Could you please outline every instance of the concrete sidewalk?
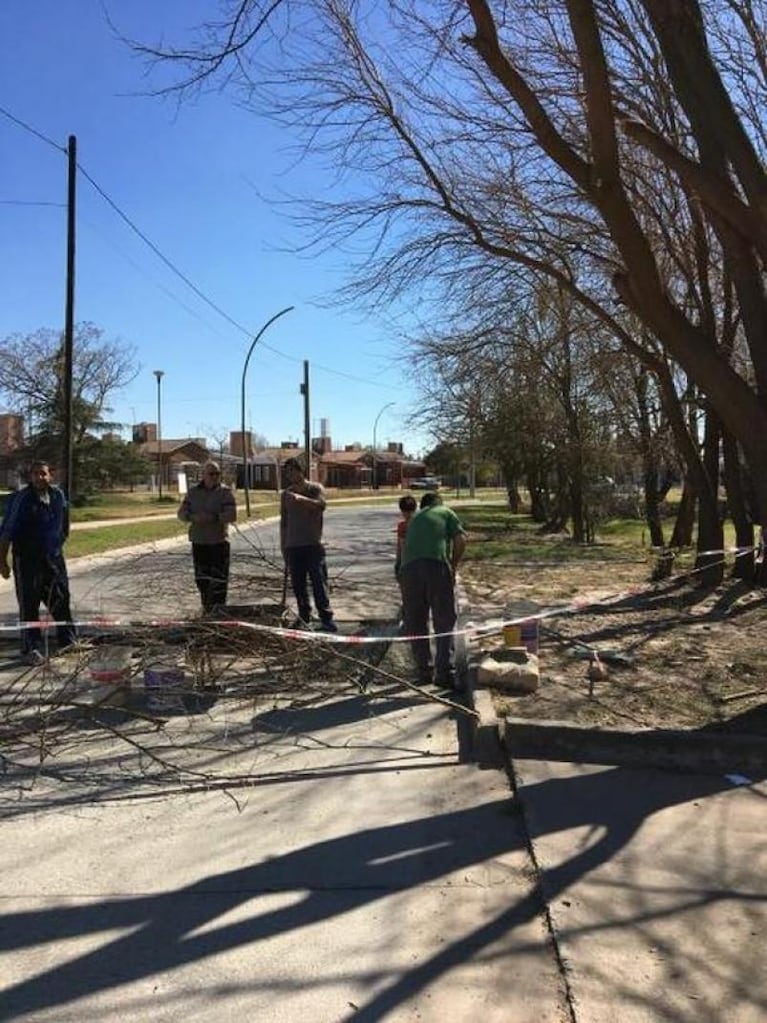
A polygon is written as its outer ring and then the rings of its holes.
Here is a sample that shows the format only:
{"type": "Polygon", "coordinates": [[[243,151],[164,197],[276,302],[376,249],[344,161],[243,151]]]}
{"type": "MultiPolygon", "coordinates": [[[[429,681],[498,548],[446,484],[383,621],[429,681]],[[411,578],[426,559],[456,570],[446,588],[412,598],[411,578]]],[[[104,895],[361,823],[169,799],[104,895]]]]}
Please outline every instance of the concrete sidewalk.
{"type": "Polygon", "coordinates": [[[767,972],[764,965],[764,936],[767,931],[767,783],[722,776],[527,760],[515,761],[515,775],[556,940],[566,971],[576,1021],[583,1023],[762,1023],[767,1017],[767,972]]]}

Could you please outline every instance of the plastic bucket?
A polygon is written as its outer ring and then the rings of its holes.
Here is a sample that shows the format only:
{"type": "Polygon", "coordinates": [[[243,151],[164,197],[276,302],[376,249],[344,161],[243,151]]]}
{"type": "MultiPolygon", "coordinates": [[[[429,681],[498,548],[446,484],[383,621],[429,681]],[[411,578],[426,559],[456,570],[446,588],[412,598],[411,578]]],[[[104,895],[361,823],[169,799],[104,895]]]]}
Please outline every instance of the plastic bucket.
{"type": "Polygon", "coordinates": [[[154,665],[144,670],[144,682],[147,708],[154,710],[170,710],[182,708],[183,704],[181,693],[184,686],[185,676],[184,670],[176,665],[154,665]]]}
{"type": "Polygon", "coordinates": [[[93,681],[117,685],[123,685],[129,683],[131,671],[132,648],[121,646],[104,646],[97,649],[92,656],[89,665],[90,675],[93,681]]]}
{"type": "Polygon", "coordinates": [[[504,625],[502,630],[505,647],[525,647],[529,654],[538,654],[538,619],[528,619],[512,624],[504,625]]]}

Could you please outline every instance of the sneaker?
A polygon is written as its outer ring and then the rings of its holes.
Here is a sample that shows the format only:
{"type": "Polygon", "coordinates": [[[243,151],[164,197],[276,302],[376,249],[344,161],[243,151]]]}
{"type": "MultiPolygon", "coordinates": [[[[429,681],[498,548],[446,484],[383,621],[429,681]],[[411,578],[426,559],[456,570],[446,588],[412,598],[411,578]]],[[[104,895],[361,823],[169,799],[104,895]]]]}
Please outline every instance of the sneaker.
{"type": "Polygon", "coordinates": [[[22,656],[23,663],[30,666],[39,666],[45,663],[46,659],[41,650],[35,648],[28,651],[22,656]]]}
{"type": "Polygon", "coordinates": [[[310,629],[310,621],[299,616],[292,621],[289,628],[296,630],[306,630],[310,629]]]}
{"type": "Polygon", "coordinates": [[[320,628],[320,631],[333,634],[338,633],[338,628],[336,624],[332,619],[322,621],[320,628]]]}

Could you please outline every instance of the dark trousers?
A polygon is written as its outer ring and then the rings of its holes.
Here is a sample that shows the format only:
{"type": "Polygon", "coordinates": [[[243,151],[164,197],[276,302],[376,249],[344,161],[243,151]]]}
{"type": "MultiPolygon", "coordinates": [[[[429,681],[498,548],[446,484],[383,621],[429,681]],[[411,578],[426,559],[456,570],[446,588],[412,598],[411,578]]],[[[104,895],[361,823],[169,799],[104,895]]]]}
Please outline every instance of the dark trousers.
{"type": "Polygon", "coordinates": [[[454,638],[452,634],[457,618],[453,576],[450,566],[445,562],[432,559],[418,559],[407,564],[401,568],[399,579],[403,602],[403,623],[406,634],[421,637],[413,640],[411,645],[419,676],[425,679],[431,675],[432,669],[431,645],[428,637],[430,614],[436,638],[436,656],[434,662],[434,669],[438,682],[452,681],[454,674],[454,638]]]}
{"type": "Polygon", "coordinates": [[[39,621],[40,603],[44,604],[53,620],[58,623],[56,627],[59,649],[75,642],[76,633],[72,620],[68,577],[66,565],[63,555],[40,557],[14,554],[13,561],[14,581],[22,625],[21,640],[22,653],[26,654],[34,649],[42,649],[42,635],[39,625],[25,627],[23,623],[39,621]]]}
{"type": "Polygon", "coordinates": [[[225,541],[217,544],[192,544],[195,582],[199,591],[203,610],[210,611],[216,607],[226,604],[230,568],[230,543],[225,541]]]}
{"type": "Polygon", "coordinates": [[[308,622],[311,614],[307,582],[311,583],[315,606],[319,617],[322,622],[332,621],[333,615],[330,605],[329,588],[325,550],[322,545],[288,547],[284,553],[300,618],[308,622]]]}

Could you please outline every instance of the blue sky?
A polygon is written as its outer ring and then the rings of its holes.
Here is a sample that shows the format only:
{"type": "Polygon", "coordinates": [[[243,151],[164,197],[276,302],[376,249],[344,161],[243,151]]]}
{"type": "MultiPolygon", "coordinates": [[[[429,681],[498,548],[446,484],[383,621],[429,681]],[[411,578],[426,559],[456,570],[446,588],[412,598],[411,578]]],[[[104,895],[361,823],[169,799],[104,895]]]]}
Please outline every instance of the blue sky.
{"type": "MultiPolygon", "coordinates": [[[[65,149],[68,135],[76,135],[79,162],[109,197],[206,296],[252,334],[283,307],[296,307],[268,330],[251,358],[247,376],[246,418],[248,427],[273,442],[303,439],[302,361],[309,360],[312,434],[326,418],[334,444],[371,443],[373,424],[384,405],[377,429],[377,443],[400,439],[414,455],[430,447],[430,438],[406,426],[416,396],[396,363],[397,348],[383,324],[357,311],[323,308],[316,302],[343,282],[343,255],[308,258],[275,250],[300,240],[288,222],[260,196],[323,189],[321,168],[306,162],[294,169],[286,131],[239,108],[231,94],[214,92],[184,104],[140,94],[150,88],[144,64],[112,33],[99,0],[1,0],[0,5],[0,106],[65,149]]],[[[134,383],[115,396],[113,418],[126,424],[156,420],[157,388],[153,370],[162,368],[162,436],[215,436],[239,428],[242,365],[251,337],[232,326],[191,291],[138,238],[85,179],[78,176],[75,320],[91,321],[135,347],[141,369],[134,383]]],[[[65,293],[66,155],[0,115],[0,336],[63,326],[65,293]]],[[[213,0],[105,0],[111,15],[124,34],[150,41],[183,41],[185,30],[214,13],[213,0]]]]}

